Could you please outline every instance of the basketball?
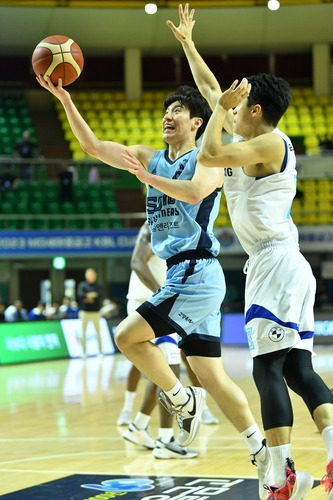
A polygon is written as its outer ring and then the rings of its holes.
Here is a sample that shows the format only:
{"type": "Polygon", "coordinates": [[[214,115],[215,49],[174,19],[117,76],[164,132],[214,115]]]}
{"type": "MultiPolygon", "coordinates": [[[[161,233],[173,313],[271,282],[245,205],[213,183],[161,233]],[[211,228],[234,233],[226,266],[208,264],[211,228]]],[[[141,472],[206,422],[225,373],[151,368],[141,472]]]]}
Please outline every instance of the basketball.
{"type": "Polygon", "coordinates": [[[32,54],[32,64],[35,75],[41,75],[45,78],[48,75],[54,85],[58,85],[58,79],[61,78],[63,87],[69,85],[77,79],[81,73],[84,63],[84,58],[81,50],[79,46],[76,42],[64,35],[53,35],[45,38],[37,45],[32,54]]]}

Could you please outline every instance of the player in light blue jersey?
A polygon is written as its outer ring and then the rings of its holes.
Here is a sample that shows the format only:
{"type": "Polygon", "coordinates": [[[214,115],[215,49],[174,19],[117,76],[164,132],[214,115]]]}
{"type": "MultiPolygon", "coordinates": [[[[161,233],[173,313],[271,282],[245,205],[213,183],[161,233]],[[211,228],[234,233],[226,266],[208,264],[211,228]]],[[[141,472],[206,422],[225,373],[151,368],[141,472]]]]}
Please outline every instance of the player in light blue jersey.
{"type": "Polygon", "coordinates": [[[205,389],[210,393],[220,408],[242,435],[253,457],[257,459],[263,476],[269,469],[270,465],[263,436],[253,417],[244,393],[225,373],[221,359],[220,320],[220,307],[225,294],[225,282],[221,265],[216,257],[219,251],[219,245],[213,234],[213,224],[217,215],[223,177],[222,169],[210,169],[208,182],[206,178],[207,169],[198,163],[196,141],[204,131],[211,113],[209,106],[198,90],[187,86],[182,87],[167,97],[164,104],[165,112],[162,122],[162,135],[169,147],[161,152],[150,146],[138,145],[129,147],[110,141],[99,140],[82,117],[73,102],[70,95],[62,86],[60,79],[56,88],[49,80],[38,77],[39,83],[59,99],[62,104],[73,132],[78,139],[84,151],[115,168],[128,169],[133,159],[139,162],[147,173],[157,179],[175,180],[190,186],[192,179],[203,187],[195,195],[189,187],[186,201],[179,201],[176,189],[172,196],[163,193],[156,184],[149,186],[147,198],[147,216],[151,230],[152,252],[166,260],[168,269],[165,283],[153,296],[121,322],[116,331],[116,342],[121,351],[145,376],[162,389],[161,396],[166,406],[176,413],[179,426],[178,443],[183,446],[189,445],[199,430],[201,414],[205,406],[205,389]],[[169,366],[162,352],[151,340],[174,332],[178,333],[179,343],[202,387],[184,387],[169,366]]]}
{"type": "MultiPolygon", "coordinates": [[[[241,244],[249,256],[245,292],[245,319],[250,348],[253,356],[253,376],[260,395],[262,417],[273,466],[273,482],[260,485],[260,498],[267,500],[304,499],[312,488],[313,480],[309,473],[296,472],[291,457],[291,432],[293,424],[293,412],[287,385],[302,397],[326,445],[328,464],[322,481],[329,500],[333,500],[333,398],[330,390],[314,370],[311,362],[314,328],[313,308],[315,291],[315,280],[309,265],[299,250],[297,229],[290,215],[290,207],[296,191],[295,153],[290,139],[276,127],[291,101],[291,92],[287,82],[273,75],[259,74],[234,82],[223,94],[218,82],[196,49],[192,37],[194,11],[186,4],[184,8],[179,6],[180,24],[178,28],[170,21],[166,22],[182,45],[196,83],[214,111],[206,129],[198,159],[207,169],[206,178],[209,182],[210,168],[220,167],[225,173],[224,188],[232,224],[241,244]],[[222,128],[238,138],[232,143],[222,144],[222,128]]],[[[193,196],[205,188],[194,180],[185,185],[178,182],[174,188],[170,182],[165,186],[159,181],[159,189],[185,200],[191,184],[193,196]],[[183,188],[183,196],[179,191],[183,188]]],[[[148,182],[152,182],[134,161],[131,171],[148,182]]]]}

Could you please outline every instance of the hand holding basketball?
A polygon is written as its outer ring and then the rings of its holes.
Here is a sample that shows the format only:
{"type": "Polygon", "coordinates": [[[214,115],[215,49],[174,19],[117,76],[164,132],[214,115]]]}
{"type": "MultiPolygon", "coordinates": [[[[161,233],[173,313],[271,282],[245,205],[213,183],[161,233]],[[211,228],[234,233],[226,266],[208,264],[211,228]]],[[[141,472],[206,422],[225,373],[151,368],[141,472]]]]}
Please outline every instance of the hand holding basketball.
{"type": "Polygon", "coordinates": [[[80,75],[84,65],[84,58],[81,50],[76,42],[64,35],[52,35],[42,40],[36,47],[32,55],[32,64],[34,72],[37,76],[42,75],[45,81],[48,76],[54,85],[58,85],[58,79],[62,78],[62,86],[67,86],[74,82],[80,75]]]}

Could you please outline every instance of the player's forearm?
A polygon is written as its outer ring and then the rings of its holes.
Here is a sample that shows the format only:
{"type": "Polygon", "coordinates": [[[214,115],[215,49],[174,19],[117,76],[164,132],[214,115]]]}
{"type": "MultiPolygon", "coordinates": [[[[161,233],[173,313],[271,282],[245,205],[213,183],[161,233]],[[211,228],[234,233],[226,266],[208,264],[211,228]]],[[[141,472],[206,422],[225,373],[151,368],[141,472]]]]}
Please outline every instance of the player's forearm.
{"type": "Polygon", "coordinates": [[[219,104],[217,104],[214,109],[207,126],[205,132],[198,156],[198,161],[202,163],[204,166],[213,167],[223,167],[224,165],[220,164],[220,161],[217,162],[217,157],[221,157],[223,145],[222,142],[222,130],[227,117],[228,111],[219,104]]]}
{"type": "Polygon", "coordinates": [[[83,150],[87,153],[93,156],[97,156],[99,140],[89,126],[82,117],[74,104],[71,99],[69,99],[62,103],[69,123],[73,133],[80,143],[83,150]]]}
{"type": "Polygon", "coordinates": [[[165,178],[161,176],[149,175],[149,184],[157,189],[163,193],[175,199],[185,202],[189,203],[194,204],[198,203],[203,197],[201,188],[200,184],[191,180],[185,180],[171,179],[165,178]]]}
{"type": "Polygon", "coordinates": [[[184,52],[186,56],[195,82],[201,94],[205,97],[212,109],[214,109],[216,103],[219,95],[221,94],[221,89],[217,80],[197,50],[193,41],[186,40],[182,44],[184,52]]]}

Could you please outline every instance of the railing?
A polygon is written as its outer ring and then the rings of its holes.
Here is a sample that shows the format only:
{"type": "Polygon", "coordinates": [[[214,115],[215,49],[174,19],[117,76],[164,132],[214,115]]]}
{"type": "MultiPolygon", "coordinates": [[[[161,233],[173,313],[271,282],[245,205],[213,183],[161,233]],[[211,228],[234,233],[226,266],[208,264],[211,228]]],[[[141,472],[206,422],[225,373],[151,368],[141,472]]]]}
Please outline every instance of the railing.
{"type": "MultiPolygon", "coordinates": [[[[64,229],[76,230],[71,224],[71,221],[76,220],[84,221],[95,220],[106,220],[111,222],[121,220],[124,228],[134,227],[129,223],[133,220],[138,220],[138,226],[139,228],[145,219],[146,221],[146,212],[137,212],[135,213],[120,213],[112,214],[114,213],[88,214],[11,214],[1,214],[1,218],[3,222],[3,230],[12,230],[8,223],[11,221],[16,221],[20,220],[23,221],[22,230],[26,229],[31,230],[30,222],[33,221],[58,220],[62,220],[64,223],[64,229]]],[[[84,227],[79,229],[81,230],[85,228],[84,227]]]]}

